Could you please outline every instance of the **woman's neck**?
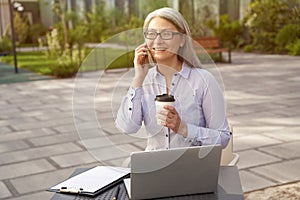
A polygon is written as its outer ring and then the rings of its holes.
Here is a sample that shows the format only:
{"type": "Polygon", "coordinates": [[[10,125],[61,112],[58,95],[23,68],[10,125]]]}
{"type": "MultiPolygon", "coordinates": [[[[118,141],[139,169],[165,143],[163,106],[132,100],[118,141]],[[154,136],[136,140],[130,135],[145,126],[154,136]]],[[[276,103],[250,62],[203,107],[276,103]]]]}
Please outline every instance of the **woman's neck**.
{"type": "Polygon", "coordinates": [[[176,58],[176,62],[168,62],[168,64],[158,63],[157,62],[158,67],[158,71],[166,78],[166,89],[168,94],[170,94],[170,88],[173,75],[178,72],[181,71],[182,67],[182,62],[177,59],[176,58]]]}
{"type": "Polygon", "coordinates": [[[176,60],[169,62],[171,61],[167,62],[161,62],[157,63],[158,67],[158,70],[162,75],[167,76],[172,76],[177,72],[181,71],[182,67],[182,62],[180,60],[176,59],[176,60]]]}

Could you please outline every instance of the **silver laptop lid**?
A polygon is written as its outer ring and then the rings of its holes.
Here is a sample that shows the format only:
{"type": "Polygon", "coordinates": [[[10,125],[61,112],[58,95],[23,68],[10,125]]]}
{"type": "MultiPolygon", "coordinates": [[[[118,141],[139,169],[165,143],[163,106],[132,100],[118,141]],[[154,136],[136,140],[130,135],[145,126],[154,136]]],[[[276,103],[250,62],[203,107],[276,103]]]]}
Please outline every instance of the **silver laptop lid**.
{"type": "Polygon", "coordinates": [[[131,199],[141,199],[154,198],[201,193],[205,193],[214,192],[217,188],[221,151],[221,145],[215,145],[213,146],[202,146],[181,148],[146,152],[136,152],[131,154],[131,199]]]}

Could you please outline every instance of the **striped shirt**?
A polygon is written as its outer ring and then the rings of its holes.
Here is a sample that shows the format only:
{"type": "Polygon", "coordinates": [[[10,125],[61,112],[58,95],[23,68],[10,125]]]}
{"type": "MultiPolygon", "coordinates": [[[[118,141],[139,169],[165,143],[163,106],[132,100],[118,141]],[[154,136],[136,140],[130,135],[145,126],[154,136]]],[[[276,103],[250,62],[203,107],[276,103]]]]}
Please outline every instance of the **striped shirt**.
{"type": "MultiPolygon", "coordinates": [[[[213,75],[204,69],[196,68],[192,68],[183,63],[181,71],[174,74],[170,85],[169,94],[174,96],[175,100],[174,106],[182,121],[186,123],[188,133],[186,138],[179,134],[174,133],[171,129],[170,136],[170,148],[183,147],[199,145],[211,145],[220,144],[224,149],[230,138],[230,133],[225,110],[224,99],[222,91],[213,75]]],[[[134,89],[130,87],[127,94],[123,99],[116,118],[116,125],[118,129],[127,134],[136,133],[142,127],[146,129],[147,145],[146,150],[167,149],[167,142],[168,128],[161,126],[157,124],[155,106],[155,96],[167,93],[167,85],[165,77],[159,73],[155,66],[149,70],[141,88],[134,89]]]]}

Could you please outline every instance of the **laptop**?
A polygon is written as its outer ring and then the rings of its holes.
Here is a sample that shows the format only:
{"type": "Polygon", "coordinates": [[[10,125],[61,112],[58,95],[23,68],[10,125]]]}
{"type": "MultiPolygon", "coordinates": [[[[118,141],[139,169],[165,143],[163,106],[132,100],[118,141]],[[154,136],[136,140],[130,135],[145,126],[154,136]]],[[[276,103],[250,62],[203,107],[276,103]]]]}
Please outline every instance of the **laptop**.
{"type": "Polygon", "coordinates": [[[166,197],[195,194],[204,193],[214,193],[217,189],[221,152],[221,145],[209,145],[207,146],[202,146],[179,148],[165,150],[161,150],[145,152],[133,152],[131,155],[131,170],[130,179],[125,179],[124,181],[128,194],[131,199],[146,199],[166,197]]]}

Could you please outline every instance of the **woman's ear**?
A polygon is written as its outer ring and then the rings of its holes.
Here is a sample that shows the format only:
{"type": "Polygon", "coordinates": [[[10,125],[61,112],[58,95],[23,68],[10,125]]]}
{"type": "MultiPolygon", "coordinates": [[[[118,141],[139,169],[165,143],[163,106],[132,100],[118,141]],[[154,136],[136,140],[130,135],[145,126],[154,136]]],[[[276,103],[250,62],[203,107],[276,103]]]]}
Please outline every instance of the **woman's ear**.
{"type": "Polygon", "coordinates": [[[182,35],[182,38],[180,43],[180,47],[183,47],[185,45],[186,39],[186,35],[182,35]]]}

